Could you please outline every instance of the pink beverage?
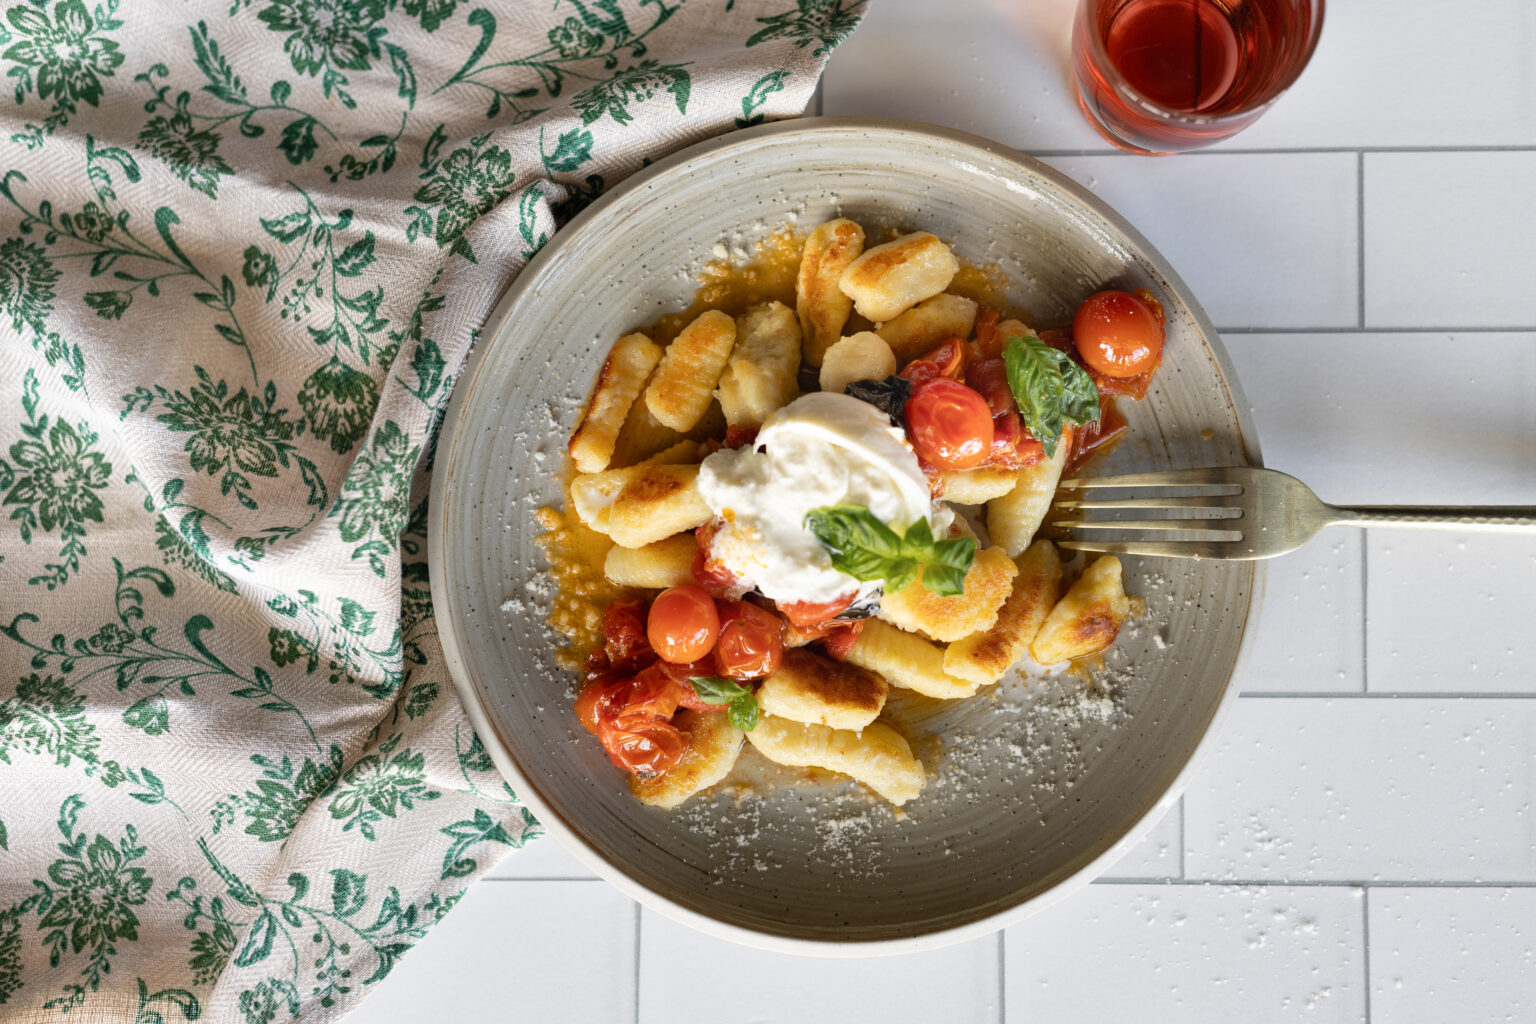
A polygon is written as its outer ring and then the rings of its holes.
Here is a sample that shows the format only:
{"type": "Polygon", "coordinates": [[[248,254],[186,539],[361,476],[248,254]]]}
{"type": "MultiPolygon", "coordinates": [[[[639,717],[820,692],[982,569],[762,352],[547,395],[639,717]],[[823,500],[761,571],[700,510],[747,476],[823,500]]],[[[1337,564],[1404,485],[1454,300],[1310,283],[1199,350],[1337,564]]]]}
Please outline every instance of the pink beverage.
{"type": "Polygon", "coordinates": [[[1079,104],[1099,132],[1120,148],[1141,153],[1166,153],[1209,146],[1247,127],[1293,83],[1313,53],[1321,28],[1325,0],[1080,0],[1073,32],[1073,57],[1079,104]]]}

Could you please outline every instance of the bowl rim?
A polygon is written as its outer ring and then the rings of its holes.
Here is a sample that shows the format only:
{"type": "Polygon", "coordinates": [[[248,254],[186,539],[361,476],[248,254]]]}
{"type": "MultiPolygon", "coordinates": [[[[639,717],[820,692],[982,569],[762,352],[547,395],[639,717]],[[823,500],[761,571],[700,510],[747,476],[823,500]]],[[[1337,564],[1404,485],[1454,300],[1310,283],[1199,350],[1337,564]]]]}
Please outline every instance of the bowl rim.
{"type": "Polygon", "coordinates": [[[513,758],[510,748],[486,709],[467,666],[451,612],[454,602],[449,569],[439,553],[447,550],[447,506],[463,437],[458,428],[467,396],[472,395],[487,352],[497,344],[518,301],[539,285],[542,273],[594,223],[625,196],[704,157],[771,137],[856,132],[920,135],[1017,164],[1080,203],[1123,235],[1184,301],[1207,344],[1237,419],[1242,448],[1250,465],[1263,466],[1250,408],[1218,333],[1185,284],[1157,249],[1119,214],[1084,187],[1035,158],[990,139],[954,129],[907,119],[854,117],[802,117],[738,129],[683,148],[631,174],[572,218],[504,287],[460,369],[442,425],[429,499],[427,548],[431,591],[443,656],[468,719],[493,762],[542,827],[594,873],[649,910],[715,937],[771,952],[820,957],[866,957],[913,953],[955,944],[994,933],[1062,901],[1099,876],[1139,843],[1179,800],[1215,744],[1253,658],[1254,640],[1267,577],[1264,561],[1250,562],[1254,574],[1236,656],[1222,696],[1194,749],[1158,801],[1105,850],[1037,894],[972,922],[918,934],[875,939],[801,939],[729,923],[680,905],[635,880],[588,845],[558,809],[544,800],[513,758]]]}

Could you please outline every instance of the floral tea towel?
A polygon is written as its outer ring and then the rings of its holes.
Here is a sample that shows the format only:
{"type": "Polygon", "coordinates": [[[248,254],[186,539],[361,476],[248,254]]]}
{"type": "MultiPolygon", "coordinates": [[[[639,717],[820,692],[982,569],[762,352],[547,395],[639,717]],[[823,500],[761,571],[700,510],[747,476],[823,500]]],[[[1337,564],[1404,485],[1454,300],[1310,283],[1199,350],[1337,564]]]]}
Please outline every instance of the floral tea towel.
{"type": "Polygon", "coordinates": [[[425,504],[438,426],[462,358],[501,288],[571,212],[649,160],[713,134],[802,111],[831,49],[855,27],[860,0],[8,0],[0,16],[0,322],[0,1018],[10,1021],[332,1020],[372,989],[496,858],[540,831],[491,763],[460,709],[437,644],[426,571],[425,504]]]}

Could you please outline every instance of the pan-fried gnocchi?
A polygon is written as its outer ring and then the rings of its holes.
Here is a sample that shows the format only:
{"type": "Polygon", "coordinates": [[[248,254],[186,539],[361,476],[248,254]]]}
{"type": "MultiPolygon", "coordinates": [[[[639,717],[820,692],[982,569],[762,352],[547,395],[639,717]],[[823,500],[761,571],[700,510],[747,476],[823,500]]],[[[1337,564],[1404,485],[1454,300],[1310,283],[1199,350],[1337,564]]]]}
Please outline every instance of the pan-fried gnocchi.
{"type": "Polygon", "coordinates": [[[844,270],[838,285],[860,314],[877,323],[893,320],[919,303],[944,291],[960,269],[958,261],[948,246],[929,232],[914,232],[865,251],[844,270]]]}
{"type": "MultiPolygon", "coordinates": [[[[1135,366],[1136,379],[1091,375],[1070,331],[1036,332],[985,295],[948,245],[927,231],[873,231],[840,217],[815,227],[773,271],[752,271],[740,293],[713,290],[688,312],[622,334],[604,363],[569,446],[566,536],[582,538],[585,575],[562,573],[608,601],[585,609],[584,639],[601,619],[601,642],[588,651],[575,710],[643,803],[668,810],[745,774],[736,767],[744,744],[777,765],[839,773],[895,807],[920,798],[930,772],[912,749],[933,750],[926,709],[974,698],[1016,670],[1027,674],[1100,652],[1114,641],[1133,608],[1117,559],[1065,563],[1044,527],[1059,481],[1119,427],[1083,396],[1143,394],[1156,364],[1135,366]]],[[[1161,308],[1148,292],[1133,297],[1161,326],[1161,308]]]]}

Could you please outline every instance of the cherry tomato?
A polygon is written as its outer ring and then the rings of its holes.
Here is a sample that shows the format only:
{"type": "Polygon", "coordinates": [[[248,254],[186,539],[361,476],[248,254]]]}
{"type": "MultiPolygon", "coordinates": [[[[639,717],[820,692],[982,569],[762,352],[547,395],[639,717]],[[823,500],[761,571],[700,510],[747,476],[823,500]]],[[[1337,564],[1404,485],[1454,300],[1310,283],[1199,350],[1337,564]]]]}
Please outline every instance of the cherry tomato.
{"type": "Polygon", "coordinates": [[[647,624],[647,635],[651,646],[662,659],[676,663],[692,662],[704,658],[712,650],[719,632],[719,618],[712,597],[698,586],[686,584],[670,588],[656,597],[651,606],[647,624]]]}
{"type": "Polygon", "coordinates": [[[969,346],[957,339],[950,339],[931,351],[907,364],[899,374],[918,386],[941,377],[957,379],[963,375],[969,346]]]}
{"type": "Polygon", "coordinates": [[[977,350],[982,358],[990,358],[1000,356],[1003,343],[998,331],[1001,315],[999,311],[990,307],[982,306],[978,310],[974,323],[973,333],[977,350]]]}
{"type": "Polygon", "coordinates": [[[1000,358],[984,358],[969,362],[965,370],[965,384],[982,395],[987,402],[991,414],[996,417],[1006,412],[1017,410],[1016,402],[1008,382],[1005,362],[1000,358]]]}
{"type": "Polygon", "coordinates": [[[631,672],[655,659],[655,655],[646,637],[646,618],[644,602],[633,597],[614,601],[604,611],[603,618],[604,650],[609,668],[631,672]]]}
{"type": "Polygon", "coordinates": [[[575,703],[575,712],[580,723],[587,732],[597,735],[600,721],[605,715],[610,718],[616,716],[631,688],[631,679],[616,673],[610,673],[591,678],[579,693],[575,703]]]}
{"type": "Polygon", "coordinates": [[[835,624],[822,639],[823,648],[828,655],[838,661],[845,661],[848,655],[857,641],[867,620],[861,619],[848,622],[840,622],[835,624]]]}
{"type": "Polygon", "coordinates": [[[783,656],[785,623],[777,614],[745,601],[730,601],[721,604],[719,636],[714,651],[714,664],[719,675],[736,680],[748,680],[766,677],[777,670],[783,656]]]}
{"type": "Polygon", "coordinates": [[[942,469],[956,470],[977,467],[987,460],[994,438],[992,415],[985,398],[978,392],[955,380],[938,378],[918,387],[906,404],[904,411],[910,440],[920,458],[942,469]]]}
{"type": "Polygon", "coordinates": [[[1138,298],[1126,292],[1111,290],[1093,294],[1078,308],[1073,321],[1073,334],[1076,346],[1084,362],[1106,376],[1117,378],[1135,377],[1155,367],[1160,359],[1164,340],[1162,328],[1153,312],[1138,298]]]}
{"type": "Polygon", "coordinates": [[[857,595],[857,590],[827,602],[781,602],[776,605],[777,609],[794,627],[805,628],[815,627],[835,617],[847,609],[857,595]]]}
{"type": "Polygon", "coordinates": [[[664,719],[615,719],[599,718],[598,737],[611,761],[615,766],[640,778],[647,778],[664,773],[678,763],[687,749],[689,736],[664,719]]]}
{"type": "Polygon", "coordinates": [[[679,699],[677,679],[664,667],[667,663],[656,663],[635,676],[631,682],[630,687],[614,717],[622,724],[648,719],[670,720],[677,710],[679,699]]]}
{"type": "Polygon", "coordinates": [[[992,447],[986,464],[1012,469],[1021,469],[1040,461],[1044,456],[1043,445],[1025,431],[1017,413],[1010,411],[993,417],[994,437],[992,447]]]}
{"type": "Polygon", "coordinates": [[[711,712],[727,710],[724,705],[714,705],[704,702],[693,688],[691,678],[715,675],[716,671],[712,658],[685,664],[677,664],[659,661],[647,671],[660,674],[670,681],[674,689],[670,696],[679,708],[685,708],[699,712],[711,712]]]}

